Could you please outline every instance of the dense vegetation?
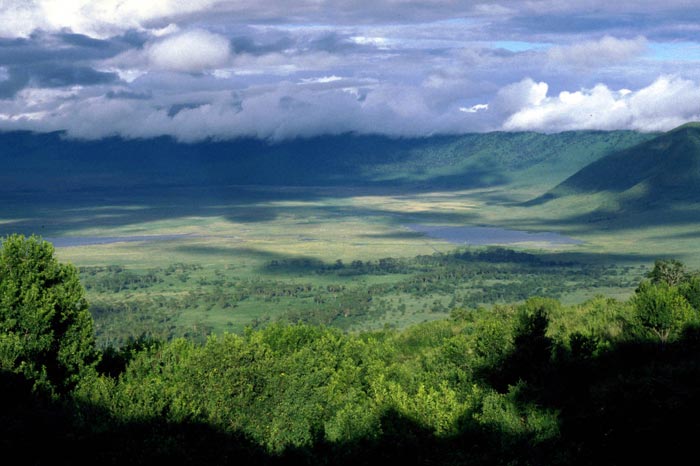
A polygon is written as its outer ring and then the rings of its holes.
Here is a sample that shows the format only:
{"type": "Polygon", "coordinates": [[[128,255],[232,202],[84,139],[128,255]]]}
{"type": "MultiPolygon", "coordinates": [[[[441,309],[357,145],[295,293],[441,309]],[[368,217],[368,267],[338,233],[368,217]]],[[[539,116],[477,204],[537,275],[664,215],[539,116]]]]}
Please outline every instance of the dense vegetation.
{"type": "MultiPolygon", "coordinates": [[[[533,297],[518,305],[497,305],[492,308],[455,306],[450,317],[397,330],[351,333],[321,325],[274,323],[239,334],[211,336],[201,343],[185,339],[166,341],[142,339],[97,351],[76,269],[56,263],[50,243],[14,236],[3,241],[0,259],[0,324],[3,330],[0,351],[0,446],[7,455],[20,455],[29,465],[61,462],[150,464],[159,460],[180,464],[368,464],[392,462],[407,464],[624,464],[673,463],[694,451],[700,404],[699,323],[700,277],[676,261],[658,261],[629,301],[619,301],[601,296],[577,306],[564,306],[552,298],[533,297]]],[[[133,278],[127,286],[141,286],[133,278]]]]}
{"type": "MultiPolygon", "coordinates": [[[[532,295],[557,298],[585,289],[633,289],[643,274],[643,268],[562,260],[498,247],[477,249],[463,248],[450,252],[404,258],[323,262],[309,259],[275,259],[267,262],[259,275],[239,276],[233,267],[205,271],[201,265],[180,263],[137,272],[123,266],[80,266],[81,281],[89,294],[99,345],[118,345],[146,335],[166,340],[182,336],[202,342],[215,329],[205,323],[183,319],[186,315],[202,318],[215,311],[231,320],[244,308],[256,308],[256,316],[247,324],[255,328],[273,322],[320,324],[352,331],[396,315],[395,320],[408,320],[419,314],[445,318],[453,308],[522,302],[532,295]]],[[[231,327],[225,329],[232,331],[243,330],[231,327]]]]}

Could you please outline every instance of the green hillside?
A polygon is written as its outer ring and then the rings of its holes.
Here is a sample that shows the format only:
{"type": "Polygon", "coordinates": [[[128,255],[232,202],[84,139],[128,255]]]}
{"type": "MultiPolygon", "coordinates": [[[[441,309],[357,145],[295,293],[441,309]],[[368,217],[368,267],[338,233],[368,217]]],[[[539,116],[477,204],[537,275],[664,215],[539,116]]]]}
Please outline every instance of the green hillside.
{"type": "Polygon", "coordinates": [[[687,201],[694,202],[700,200],[700,127],[696,124],[687,124],[633,147],[621,150],[595,161],[571,176],[539,199],[539,203],[558,198],[604,193],[606,201],[598,207],[617,205],[620,211],[633,212],[658,207],[668,207],[673,201],[687,201]]]}
{"type": "Polygon", "coordinates": [[[112,138],[95,141],[69,140],[59,133],[37,134],[24,132],[0,133],[0,192],[35,191],[68,191],[141,187],[253,185],[270,186],[333,186],[402,187],[425,190],[438,188],[461,189],[508,185],[550,187],[563,180],[577,170],[613,151],[627,148],[648,140],[652,136],[627,131],[607,132],[582,131],[548,135],[533,133],[495,133],[398,139],[378,136],[341,135],[292,140],[273,143],[257,140],[207,141],[194,144],[179,143],[169,138],[127,140],[112,138]]]}

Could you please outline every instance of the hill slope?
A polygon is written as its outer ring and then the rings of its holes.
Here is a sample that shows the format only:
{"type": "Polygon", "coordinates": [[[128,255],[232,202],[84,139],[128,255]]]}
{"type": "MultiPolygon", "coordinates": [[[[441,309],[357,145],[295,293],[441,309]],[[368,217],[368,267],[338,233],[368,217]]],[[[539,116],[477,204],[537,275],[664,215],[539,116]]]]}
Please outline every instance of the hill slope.
{"type": "Polygon", "coordinates": [[[561,181],[575,171],[613,151],[630,147],[650,139],[650,135],[624,131],[608,132],[583,131],[547,135],[535,133],[497,133],[444,136],[416,139],[395,139],[377,136],[339,135],[287,141],[274,144],[257,140],[210,141],[193,144],[182,144],[168,138],[141,140],[106,139],[95,141],[66,140],[60,133],[36,134],[25,132],[0,133],[0,192],[37,191],[70,191],[168,186],[276,185],[295,186],[355,186],[400,187],[418,189],[463,189],[503,185],[538,186],[540,192],[561,181]]]}
{"type": "Polygon", "coordinates": [[[700,124],[687,124],[635,146],[610,154],[591,163],[571,176],[541,197],[530,203],[539,204],[549,201],[568,197],[599,194],[602,201],[599,207],[617,206],[619,212],[633,212],[658,207],[667,207],[676,201],[689,202],[700,201],[700,124]]]}

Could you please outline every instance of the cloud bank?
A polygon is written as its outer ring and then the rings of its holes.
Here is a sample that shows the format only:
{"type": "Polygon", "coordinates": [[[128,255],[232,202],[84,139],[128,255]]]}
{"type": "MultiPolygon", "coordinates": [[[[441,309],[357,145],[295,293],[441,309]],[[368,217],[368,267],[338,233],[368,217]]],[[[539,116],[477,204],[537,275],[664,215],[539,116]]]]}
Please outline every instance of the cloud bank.
{"type": "Polygon", "coordinates": [[[505,130],[557,131],[583,129],[665,130],[700,117],[700,16],[687,0],[592,2],[542,0],[481,2],[453,0],[303,0],[292,3],[279,1],[175,0],[64,0],[6,0],[0,3],[0,130],[66,131],[69,136],[82,138],[171,136],[184,141],[246,137],[277,139],[352,132],[410,136],[505,130]]]}
{"type": "Polygon", "coordinates": [[[547,88],[546,83],[523,82],[524,87],[536,88],[534,92],[539,94],[540,98],[526,105],[508,117],[502,127],[507,130],[559,131],[583,129],[603,130],[630,129],[648,132],[669,130],[686,122],[700,120],[700,84],[672,76],[663,76],[645,88],[634,91],[628,89],[612,90],[601,83],[591,89],[586,89],[573,92],[562,91],[556,96],[541,95],[541,90],[547,88]]]}

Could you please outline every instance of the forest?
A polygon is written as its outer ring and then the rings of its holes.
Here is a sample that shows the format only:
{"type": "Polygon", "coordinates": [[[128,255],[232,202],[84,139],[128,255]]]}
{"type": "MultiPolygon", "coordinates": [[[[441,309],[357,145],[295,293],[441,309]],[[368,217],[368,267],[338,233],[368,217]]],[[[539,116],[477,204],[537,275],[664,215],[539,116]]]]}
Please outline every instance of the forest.
{"type": "MultiPolygon", "coordinates": [[[[405,464],[558,465],[674,464],[693,454],[700,404],[700,363],[700,274],[674,259],[657,260],[625,301],[601,296],[570,306],[552,298],[533,295],[518,303],[481,306],[455,302],[447,317],[398,329],[350,331],[303,319],[268,322],[240,333],[211,334],[202,339],[135,337],[116,345],[98,343],[85,287],[147,286],[158,277],[123,275],[121,281],[85,280],[75,266],[58,261],[52,245],[38,237],[7,236],[0,249],[0,445],[5,454],[29,464],[70,463],[149,464],[162,461],[175,464],[365,464],[396,462],[405,464]]],[[[416,267],[420,258],[401,263],[340,264],[318,268],[318,274],[364,270],[382,274],[389,267],[416,267]]],[[[434,280],[470,280],[468,276],[437,275],[434,280]]],[[[525,254],[508,260],[535,261],[525,254]]],[[[449,262],[457,258],[449,256],[428,259],[449,262]]],[[[123,274],[118,270],[94,271],[102,273],[123,274]]],[[[294,266],[277,262],[269,267],[294,266]]],[[[486,254],[510,254],[492,250],[486,254]]],[[[310,290],[278,290],[303,293],[310,290]]]]}
{"type": "MultiPolygon", "coordinates": [[[[446,317],[452,308],[486,306],[524,301],[532,294],[555,298],[574,293],[581,289],[633,289],[645,267],[569,261],[498,247],[480,248],[460,248],[450,252],[404,258],[385,257],[373,260],[353,260],[346,264],[340,259],[328,262],[296,258],[271,260],[264,264],[262,274],[241,276],[225,269],[206,270],[198,263],[178,263],[137,271],[120,265],[79,267],[80,279],[90,297],[90,308],[99,345],[122,345],[131,340],[146,336],[167,340],[177,337],[185,337],[202,342],[209,333],[219,333],[205,322],[196,322],[196,327],[182,324],[187,316],[201,317],[218,308],[230,320],[243,307],[253,308],[256,316],[246,325],[255,328],[274,322],[318,324],[349,330],[356,330],[393,316],[400,322],[419,312],[436,317],[446,317]]],[[[227,325],[224,329],[236,333],[237,329],[227,325]]]]}

